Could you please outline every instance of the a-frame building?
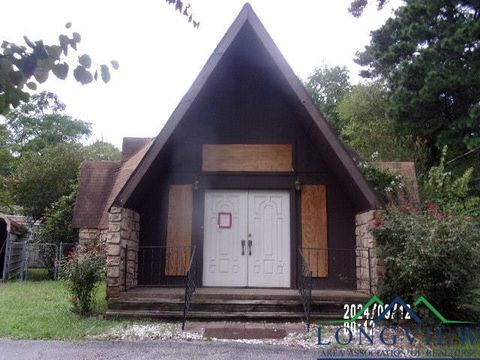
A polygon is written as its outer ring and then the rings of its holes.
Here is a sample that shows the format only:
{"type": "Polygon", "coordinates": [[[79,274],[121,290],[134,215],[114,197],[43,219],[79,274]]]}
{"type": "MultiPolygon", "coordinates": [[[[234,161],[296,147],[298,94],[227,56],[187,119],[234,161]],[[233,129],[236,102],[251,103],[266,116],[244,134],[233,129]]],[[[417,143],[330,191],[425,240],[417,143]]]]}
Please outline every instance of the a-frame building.
{"type": "Polygon", "coordinates": [[[142,286],[183,286],[188,272],[198,288],[216,288],[218,292],[231,292],[233,288],[298,289],[304,273],[311,270],[313,288],[370,291],[374,277],[369,238],[365,230],[374,213],[383,206],[357,167],[350,151],[334,133],[248,3],[246,4],[224,36],[202,70],[157,137],[149,139],[125,138],[122,162],[88,162],[83,165],[73,225],[81,229],[81,243],[103,238],[107,245],[108,289],[111,298],[116,298],[126,289],[142,286]]]}

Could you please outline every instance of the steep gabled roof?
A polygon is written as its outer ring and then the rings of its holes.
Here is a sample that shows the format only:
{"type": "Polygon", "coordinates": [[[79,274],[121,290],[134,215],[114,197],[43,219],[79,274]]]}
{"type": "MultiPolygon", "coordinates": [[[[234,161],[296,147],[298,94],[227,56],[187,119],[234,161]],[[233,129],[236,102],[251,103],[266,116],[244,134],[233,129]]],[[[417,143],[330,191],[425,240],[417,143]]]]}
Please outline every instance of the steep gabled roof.
{"type": "Polygon", "coordinates": [[[102,216],[109,195],[116,177],[116,173],[120,166],[120,162],[112,161],[87,161],[82,164],[80,172],[79,185],[73,216],[72,225],[75,228],[99,228],[99,221],[102,216]]]}
{"type": "Polygon", "coordinates": [[[234,42],[244,25],[249,24],[265,49],[271,57],[285,79],[303,109],[311,119],[320,132],[322,139],[333,154],[334,167],[339,167],[338,173],[349,178],[354,191],[362,195],[365,204],[371,209],[381,208],[382,204],[368,184],[350,156],[346,148],[338,138],[323,117],[300,81],[286,61],[248,2],[243,8],[220,42],[194,82],[173,113],[137,167],[123,187],[112,204],[124,206],[164,147],[168,140],[204,87],[207,81],[228,49],[234,42]]]}
{"type": "Polygon", "coordinates": [[[123,187],[133,172],[138,166],[141,160],[151,145],[153,139],[149,138],[124,138],[122,149],[122,161],[87,161],[83,163],[80,171],[79,188],[76,200],[72,224],[73,228],[83,228],[104,229],[108,229],[108,211],[119,192],[123,187]]]}

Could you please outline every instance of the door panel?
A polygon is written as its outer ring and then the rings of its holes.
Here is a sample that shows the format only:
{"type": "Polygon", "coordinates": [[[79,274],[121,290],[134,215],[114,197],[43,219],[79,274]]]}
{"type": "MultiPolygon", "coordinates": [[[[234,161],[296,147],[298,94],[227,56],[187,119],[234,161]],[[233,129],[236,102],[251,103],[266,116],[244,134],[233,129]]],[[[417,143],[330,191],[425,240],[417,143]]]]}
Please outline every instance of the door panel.
{"type": "Polygon", "coordinates": [[[203,286],[247,286],[247,256],[242,254],[242,240],[246,241],[247,233],[247,192],[243,191],[206,191],[205,196],[204,246],[203,261],[203,286]],[[232,213],[232,228],[218,228],[218,214],[219,212],[232,213]]]}
{"type": "Polygon", "coordinates": [[[252,242],[251,251],[248,261],[248,286],[257,287],[290,287],[290,215],[289,192],[255,191],[249,193],[248,198],[248,203],[249,207],[248,214],[249,218],[248,223],[249,229],[248,240],[252,242]]]}
{"type": "Polygon", "coordinates": [[[205,200],[203,286],[270,287],[290,287],[290,197],[288,192],[276,191],[205,191],[205,200]],[[232,213],[232,228],[222,228],[218,226],[218,219],[219,213],[232,213]],[[242,256],[242,240],[245,240],[244,254],[242,256]]]}

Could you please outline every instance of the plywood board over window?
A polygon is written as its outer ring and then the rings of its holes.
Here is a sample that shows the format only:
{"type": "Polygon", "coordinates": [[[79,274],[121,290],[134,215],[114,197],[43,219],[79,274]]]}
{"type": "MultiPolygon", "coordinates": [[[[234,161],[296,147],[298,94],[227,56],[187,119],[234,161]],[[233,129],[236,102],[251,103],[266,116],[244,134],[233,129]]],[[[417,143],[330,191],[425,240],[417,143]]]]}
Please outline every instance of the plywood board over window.
{"type": "Polygon", "coordinates": [[[188,270],[191,254],[192,232],[193,196],[192,185],[172,185],[169,189],[168,218],[167,229],[165,274],[168,276],[185,276],[188,270]]]}
{"type": "Polygon", "coordinates": [[[312,277],[328,277],[328,252],[327,229],[327,204],[326,187],[323,185],[305,185],[302,187],[301,200],[302,249],[305,258],[312,272],[312,277]]]}
{"type": "Polygon", "coordinates": [[[292,144],[204,144],[202,151],[202,171],[229,171],[262,172],[293,172],[292,144]]]}

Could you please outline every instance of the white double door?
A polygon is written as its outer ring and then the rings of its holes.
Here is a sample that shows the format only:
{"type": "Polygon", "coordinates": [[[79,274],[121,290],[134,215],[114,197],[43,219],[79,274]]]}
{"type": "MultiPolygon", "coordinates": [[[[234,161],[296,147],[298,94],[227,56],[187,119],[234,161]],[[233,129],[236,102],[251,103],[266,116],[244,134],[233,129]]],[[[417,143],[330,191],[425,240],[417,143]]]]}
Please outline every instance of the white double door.
{"type": "Polygon", "coordinates": [[[203,286],[260,287],[290,287],[290,197],[288,191],[206,191],[205,195],[203,265],[203,286]]]}

